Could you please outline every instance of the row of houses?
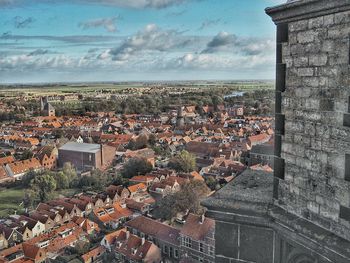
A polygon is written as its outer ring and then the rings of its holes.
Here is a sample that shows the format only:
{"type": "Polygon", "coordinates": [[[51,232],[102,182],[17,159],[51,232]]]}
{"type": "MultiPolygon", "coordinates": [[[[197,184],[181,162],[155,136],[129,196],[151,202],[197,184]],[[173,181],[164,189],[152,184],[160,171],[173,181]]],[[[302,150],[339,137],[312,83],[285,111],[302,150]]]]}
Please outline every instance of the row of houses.
{"type": "Polygon", "coordinates": [[[204,216],[189,214],[186,219],[186,222],[180,227],[175,227],[144,216],[137,217],[127,222],[123,228],[107,235],[102,239],[100,244],[105,250],[115,254],[115,257],[122,262],[147,262],[151,263],[166,262],[200,262],[211,263],[215,262],[215,221],[204,216]]]}

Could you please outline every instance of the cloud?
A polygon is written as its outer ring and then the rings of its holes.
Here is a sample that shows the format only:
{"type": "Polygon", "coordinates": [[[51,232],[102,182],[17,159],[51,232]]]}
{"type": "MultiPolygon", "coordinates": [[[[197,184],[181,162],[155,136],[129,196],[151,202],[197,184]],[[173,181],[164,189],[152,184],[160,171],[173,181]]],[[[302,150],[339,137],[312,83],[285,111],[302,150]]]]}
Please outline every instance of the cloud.
{"type": "Polygon", "coordinates": [[[31,24],[35,22],[35,19],[33,17],[29,17],[25,19],[19,16],[15,16],[13,20],[15,28],[19,29],[23,28],[27,28],[30,27],[31,24]]]}
{"type": "Polygon", "coordinates": [[[154,24],[149,24],[142,30],[138,32],[134,35],[128,38],[118,47],[110,49],[107,53],[105,52],[101,54],[100,58],[108,58],[108,54],[113,60],[126,61],[132,56],[142,51],[161,52],[167,51],[172,52],[190,45],[190,44],[194,42],[192,37],[184,37],[180,31],[174,30],[164,30],[160,28],[154,24]]]}
{"type": "Polygon", "coordinates": [[[213,39],[207,44],[207,48],[201,53],[212,53],[229,49],[233,44],[234,46],[236,42],[237,44],[237,39],[238,39],[236,35],[227,33],[228,32],[221,32],[214,36],[213,39]]]}
{"type": "Polygon", "coordinates": [[[175,68],[184,70],[188,69],[195,70],[213,70],[222,71],[233,70],[231,71],[240,70],[247,70],[258,69],[262,70],[266,68],[273,68],[274,62],[274,56],[269,55],[265,55],[243,56],[232,56],[212,54],[204,54],[188,53],[183,56],[176,59],[170,61],[167,65],[168,68],[175,68]]]}
{"type": "Polygon", "coordinates": [[[17,3],[17,1],[13,0],[0,0],[0,7],[3,6],[9,6],[17,3]]]}
{"type": "Polygon", "coordinates": [[[8,37],[13,33],[10,31],[6,31],[8,32],[4,32],[0,37],[8,37]]]}
{"type": "Polygon", "coordinates": [[[116,22],[119,17],[117,16],[109,18],[101,18],[87,21],[79,23],[79,27],[80,27],[86,30],[86,29],[102,27],[108,32],[116,32],[117,30],[116,22]]]}
{"type": "Polygon", "coordinates": [[[177,17],[181,16],[186,13],[186,10],[182,10],[180,11],[176,11],[167,13],[165,16],[166,17],[177,17]]]}
{"type": "Polygon", "coordinates": [[[36,49],[27,54],[27,56],[40,56],[50,54],[58,54],[58,52],[52,51],[47,49],[39,48],[37,49],[36,49]]]}
{"type": "MultiPolygon", "coordinates": [[[[71,0],[73,1],[64,0],[60,1],[56,0],[50,0],[49,2],[53,3],[66,2],[73,2],[90,4],[107,5],[123,7],[130,8],[143,9],[147,8],[160,9],[166,8],[172,6],[180,5],[192,1],[199,1],[197,0],[71,0]]],[[[0,7],[7,7],[20,4],[22,5],[29,4],[29,2],[33,3],[32,1],[24,0],[0,0],[0,7]]],[[[41,2],[47,2],[47,0],[37,0],[36,3],[41,2]]]]}
{"type": "Polygon", "coordinates": [[[21,35],[12,35],[10,31],[5,34],[0,35],[0,41],[3,40],[35,40],[56,41],[68,43],[76,43],[81,44],[94,43],[107,42],[111,41],[120,40],[123,38],[121,37],[117,36],[113,36],[91,35],[80,35],[60,36],[38,35],[37,36],[21,35]]]}
{"type": "Polygon", "coordinates": [[[237,35],[224,32],[220,32],[210,40],[207,44],[206,48],[201,52],[202,54],[209,53],[231,52],[234,53],[242,53],[246,55],[255,55],[266,52],[268,53],[273,51],[275,47],[275,42],[271,39],[264,38],[244,37],[238,37],[237,35]]]}
{"type": "Polygon", "coordinates": [[[191,0],[126,0],[100,0],[102,1],[94,0],[81,0],[85,2],[94,3],[112,5],[125,7],[132,8],[136,8],[140,9],[145,8],[152,8],[159,9],[166,8],[171,6],[183,4],[184,3],[189,1],[191,0]]]}
{"type": "Polygon", "coordinates": [[[217,25],[221,22],[221,18],[217,19],[212,20],[208,19],[202,22],[202,23],[198,30],[202,30],[211,26],[213,26],[217,25]]]}

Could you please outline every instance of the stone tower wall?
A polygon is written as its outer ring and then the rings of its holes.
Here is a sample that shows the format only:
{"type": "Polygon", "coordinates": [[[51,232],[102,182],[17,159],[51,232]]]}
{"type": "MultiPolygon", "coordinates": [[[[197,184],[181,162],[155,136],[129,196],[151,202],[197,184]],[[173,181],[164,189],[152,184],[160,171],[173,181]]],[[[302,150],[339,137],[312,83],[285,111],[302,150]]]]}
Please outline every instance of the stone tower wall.
{"type": "Polygon", "coordinates": [[[277,44],[276,130],[276,160],[275,175],[277,179],[275,183],[275,203],[288,211],[305,218],[350,240],[350,131],[349,104],[350,90],[349,73],[350,11],[343,11],[277,24],[278,31],[277,44]]]}

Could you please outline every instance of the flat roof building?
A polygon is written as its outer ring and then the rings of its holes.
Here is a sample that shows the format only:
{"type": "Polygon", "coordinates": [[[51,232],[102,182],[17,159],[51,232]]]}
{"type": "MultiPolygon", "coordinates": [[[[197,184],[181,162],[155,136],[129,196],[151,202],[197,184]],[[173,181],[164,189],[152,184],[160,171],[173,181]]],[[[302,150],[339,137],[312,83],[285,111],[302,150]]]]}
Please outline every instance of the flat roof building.
{"type": "Polygon", "coordinates": [[[62,167],[66,162],[70,162],[79,171],[89,170],[93,169],[97,169],[104,170],[113,160],[115,156],[115,148],[110,146],[97,144],[81,143],[73,142],[69,142],[59,148],[58,153],[58,158],[59,166],[62,167]]]}

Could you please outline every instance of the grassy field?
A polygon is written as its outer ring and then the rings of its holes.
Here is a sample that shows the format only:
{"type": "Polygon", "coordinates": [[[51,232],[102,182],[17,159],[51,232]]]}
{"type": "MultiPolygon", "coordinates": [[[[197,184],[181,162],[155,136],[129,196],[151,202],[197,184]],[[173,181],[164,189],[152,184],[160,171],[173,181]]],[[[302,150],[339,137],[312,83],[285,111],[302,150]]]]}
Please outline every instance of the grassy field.
{"type": "MultiPolygon", "coordinates": [[[[24,195],[25,189],[21,188],[15,188],[9,189],[1,188],[0,191],[0,218],[4,218],[11,214],[17,213],[18,214],[24,212],[24,209],[22,203],[21,205],[24,195]]],[[[54,193],[54,197],[71,196],[81,191],[78,190],[80,189],[66,189],[62,190],[59,190],[54,193]]]]}
{"type": "Polygon", "coordinates": [[[75,93],[84,94],[102,90],[107,91],[121,90],[132,87],[132,88],[143,87],[139,84],[132,84],[128,85],[122,84],[97,84],[95,85],[71,85],[35,86],[8,87],[2,86],[0,84],[0,95],[7,97],[24,96],[22,95],[28,96],[32,95],[37,96],[56,95],[73,94],[75,93]]]}
{"type": "MultiPolygon", "coordinates": [[[[75,94],[73,93],[86,94],[103,90],[107,92],[116,91],[120,91],[127,88],[143,88],[148,86],[147,84],[139,83],[103,83],[99,84],[82,84],[80,85],[76,84],[58,85],[24,86],[11,87],[7,86],[0,86],[0,96],[6,97],[27,96],[39,96],[52,95],[75,94]]],[[[231,82],[200,82],[178,83],[174,82],[174,87],[178,87],[177,85],[185,87],[195,87],[199,89],[203,89],[215,87],[223,87],[223,86],[245,91],[261,89],[274,89],[274,81],[233,81],[231,82]]],[[[172,83],[167,86],[172,88],[172,83]]]]}
{"type": "Polygon", "coordinates": [[[20,213],[24,210],[22,205],[20,205],[22,202],[24,194],[24,190],[15,188],[13,189],[0,189],[0,218],[3,218],[10,214],[12,214],[15,212],[20,213]]]}

